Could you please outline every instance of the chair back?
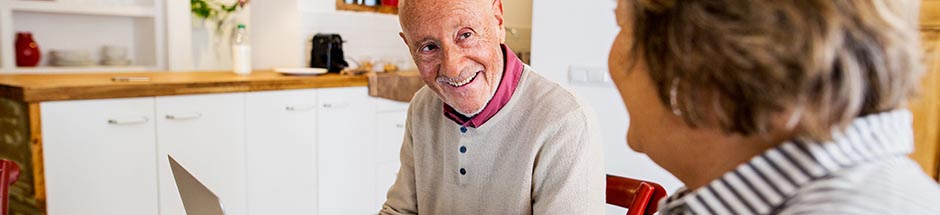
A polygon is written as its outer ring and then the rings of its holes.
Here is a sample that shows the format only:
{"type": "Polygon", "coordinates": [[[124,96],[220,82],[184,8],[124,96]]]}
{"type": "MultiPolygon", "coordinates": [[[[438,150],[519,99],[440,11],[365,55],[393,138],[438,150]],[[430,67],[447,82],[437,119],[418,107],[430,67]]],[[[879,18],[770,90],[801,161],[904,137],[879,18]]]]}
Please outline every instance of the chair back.
{"type": "Polygon", "coordinates": [[[627,215],[636,215],[653,214],[657,211],[658,205],[658,201],[666,196],[666,191],[662,186],[656,183],[629,178],[610,175],[607,175],[606,202],[609,204],[619,206],[628,209],[627,215]]]}
{"type": "Polygon", "coordinates": [[[0,214],[4,215],[8,214],[9,188],[14,182],[18,179],[20,171],[18,165],[14,162],[8,160],[0,159],[0,214]]]}

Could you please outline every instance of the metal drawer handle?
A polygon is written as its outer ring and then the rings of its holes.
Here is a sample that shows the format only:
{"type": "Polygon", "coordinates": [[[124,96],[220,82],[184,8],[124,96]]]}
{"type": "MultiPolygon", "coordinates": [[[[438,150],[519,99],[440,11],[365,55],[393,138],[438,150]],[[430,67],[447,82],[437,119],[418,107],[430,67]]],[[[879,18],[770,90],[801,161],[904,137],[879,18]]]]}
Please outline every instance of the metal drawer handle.
{"type": "Polygon", "coordinates": [[[395,127],[398,128],[404,128],[404,125],[402,124],[396,124],[395,127]]]}
{"type": "Polygon", "coordinates": [[[316,105],[301,105],[297,106],[287,106],[285,109],[288,111],[305,111],[310,110],[316,108],[316,105]]]}
{"type": "Polygon", "coordinates": [[[165,116],[166,119],[171,120],[188,120],[200,118],[202,117],[202,114],[198,113],[185,113],[181,114],[169,114],[165,116]]]}
{"type": "Polygon", "coordinates": [[[117,125],[124,125],[141,124],[149,122],[149,119],[146,117],[129,117],[125,118],[110,118],[107,120],[108,124],[117,125]]]}
{"type": "Polygon", "coordinates": [[[322,106],[322,107],[327,108],[344,108],[348,106],[348,103],[324,103],[322,106]]]}

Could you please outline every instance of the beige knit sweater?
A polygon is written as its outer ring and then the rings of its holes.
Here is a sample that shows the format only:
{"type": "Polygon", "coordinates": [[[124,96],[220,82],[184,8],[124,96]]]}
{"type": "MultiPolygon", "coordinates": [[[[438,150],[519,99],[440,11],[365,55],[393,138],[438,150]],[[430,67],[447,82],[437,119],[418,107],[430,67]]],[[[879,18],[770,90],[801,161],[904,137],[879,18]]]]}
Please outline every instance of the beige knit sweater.
{"type": "Polygon", "coordinates": [[[418,91],[411,103],[406,124],[406,131],[401,151],[401,168],[396,182],[390,189],[380,214],[565,214],[603,214],[605,206],[605,175],[602,150],[593,116],[570,92],[538,75],[526,66],[518,86],[509,102],[492,118],[478,128],[467,127],[464,134],[460,125],[442,115],[442,101],[427,86],[418,91]]]}

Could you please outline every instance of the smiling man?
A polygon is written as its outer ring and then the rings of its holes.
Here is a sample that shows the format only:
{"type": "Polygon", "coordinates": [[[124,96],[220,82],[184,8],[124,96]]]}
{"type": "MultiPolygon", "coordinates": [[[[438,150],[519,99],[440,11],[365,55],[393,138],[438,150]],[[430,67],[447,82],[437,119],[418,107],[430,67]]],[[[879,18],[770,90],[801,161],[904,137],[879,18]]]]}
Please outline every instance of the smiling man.
{"type": "Polygon", "coordinates": [[[404,0],[400,5],[401,37],[408,46],[426,86],[417,92],[411,103],[401,153],[401,167],[397,180],[388,193],[388,199],[379,214],[603,214],[605,205],[605,177],[601,147],[596,134],[592,117],[575,96],[558,85],[545,79],[519,60],[504,43],[505,33],[501,0],[404,0]]]}

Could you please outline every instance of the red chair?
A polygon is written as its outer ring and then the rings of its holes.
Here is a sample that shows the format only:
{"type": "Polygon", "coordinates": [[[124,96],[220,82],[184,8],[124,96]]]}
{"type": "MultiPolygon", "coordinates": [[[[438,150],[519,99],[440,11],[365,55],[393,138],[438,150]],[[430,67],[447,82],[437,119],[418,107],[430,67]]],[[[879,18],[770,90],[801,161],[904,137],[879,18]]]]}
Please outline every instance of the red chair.
{"type": "Polygon", "coordinates": [[[619,206],[628,209],[626,215],[650,215],[657,212],[659,200],[665,197],[667,193],[661,185],[655,183],[611,175],[607,175],[606,202],[608,204],[619,206]]]}
{"type": "Polygon", "coordinates": [[[17,179],[19,175],[20,171],[18,165],[12,161],[0,159],[0,214],[4,215],[8,214],[8,198],[9,186],[13,184],[17,179]]]}

